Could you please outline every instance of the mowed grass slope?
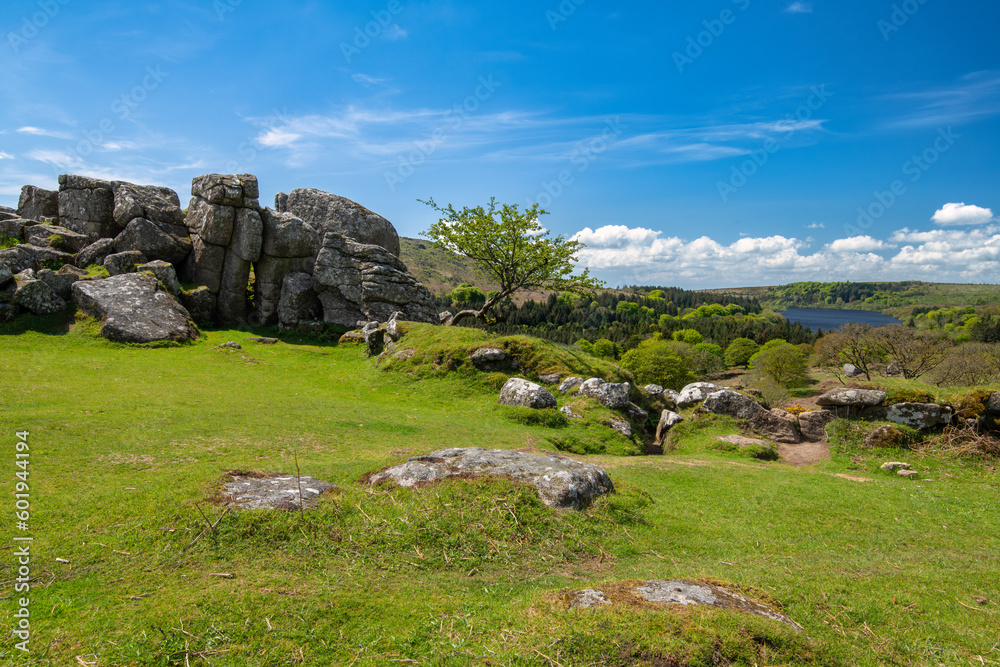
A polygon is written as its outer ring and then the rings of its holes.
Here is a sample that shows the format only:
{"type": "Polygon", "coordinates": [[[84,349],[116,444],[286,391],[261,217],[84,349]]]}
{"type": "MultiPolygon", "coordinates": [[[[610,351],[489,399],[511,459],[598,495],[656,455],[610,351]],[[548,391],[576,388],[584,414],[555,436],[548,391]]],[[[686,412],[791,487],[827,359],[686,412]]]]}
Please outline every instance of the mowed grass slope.
{"type": "MultiPolygon", "coordinates": [[[[67,330],[50,319],[28,322],[51,333],[0,329],[0,432],[10,463],[0,482],[10,518],[0,529],[0,566],[6,623],[14,626],[13,496],[15,431],[30,431],[32,526],[31,653],[16,651],[10,638],[0,648],[0,664],[203,665],[554,665],[820,664],[887,665],[1000,664],[1000,515],[996,474],[990,462],[933,460],[934,481],[915,481],[877,473],[877,462],[844,448],[828,463],[805,469],[741,459],[710,449],[714,425],[671,454],[659,457],[580,457],[608,468],[618,491],[583,513],[560,513],[540,505],[532,490],[505,481],[453,482],[415,490],[371,488],[356,482],[363,473],[439,448],[461,446],[550,449],[551,428],[516,423],[499,406],[487,380],[465,373],[419,373],[412,364],[376,367],[356,346],[334,346],[288,337],[274,347],[252,343],[250,331],[209,332],[194,345],[149,350],[116,345],[94,338],[86,325],[67,330]],[[771,621],[715,609],[565,609],[559,590],[597,587],[622,579],[705,578],[741,585],[753,596],[771,601],[806,629],[802,635],[771,621]],[[229,512],[215,502],[226,470],[296,472],[339,484],[312,513],[229,512]],[[867,484],[834,476],[839,472],[869,477],[867,484]],[[244,350],[212,349],[231,339],[244,350]]],[[[450,349],[438,331],[425,344],[450,349]]]]}

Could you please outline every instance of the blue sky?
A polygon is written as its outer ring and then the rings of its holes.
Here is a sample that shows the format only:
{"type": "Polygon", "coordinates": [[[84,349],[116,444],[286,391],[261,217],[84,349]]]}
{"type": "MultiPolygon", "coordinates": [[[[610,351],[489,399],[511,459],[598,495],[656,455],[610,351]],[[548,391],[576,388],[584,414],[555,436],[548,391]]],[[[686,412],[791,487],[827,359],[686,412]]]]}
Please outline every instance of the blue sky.
{"type": "Polygon", "coordinates": [[[250,171],[260,178],[263,204],[295,187],[316,187],[353,199],[392,220],[402,236],[417,236],[435,217],[417,198],[464,206],[496,199],[526,206],[541,200],[546,228],[587,243],[580,262],[610,283],[715,287],[809,280],[914,279],[998,284],[1000,263],[1000,54],[995,35],[1000,5],[980,1],[744,0],[611,3],[595,0],[487,3],[379,1],[274,3],[255,0],[189,0],[152,3],[69,0],[6,0],[0,43],[0,204],[14,206],[23,183],[54,188],[61,172],[172,186],[186,203],[194,175],[250,171]]]}

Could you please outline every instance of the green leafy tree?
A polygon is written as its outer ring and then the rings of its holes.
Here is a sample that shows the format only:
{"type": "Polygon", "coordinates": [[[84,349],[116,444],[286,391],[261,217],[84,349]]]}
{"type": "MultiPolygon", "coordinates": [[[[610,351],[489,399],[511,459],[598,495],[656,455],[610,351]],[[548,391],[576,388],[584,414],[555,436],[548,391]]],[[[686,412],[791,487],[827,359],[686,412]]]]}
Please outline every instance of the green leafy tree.
{"type": "Polygon", "coordinates": [[[640,385],[655,384],[668,388],[679,390],[696,379],[688,359],[681,351],[683,344],[659,339],[648,339],[635,348],[625,353],[620,360],[620,365],[633,374],[640,385]]]}
{"type": "Polygon", "coordinates": [[[760,350],[760,346],[754,341],[748,338],[735,338],[726,349],[724,357],[726,365],[732,368],[741,367],[746,367],[749,363],[751,358],[760,350]]]}
{"type": "Polygon", "coordinates": [[[696,345],[703,342],[703,337],[701,333],[694,329],[683,329],[673,332],[673,338],[676,341],[683,342],[692,345],[696,345]]]}
{"type": "Polygon", "coordinates": [[[795,346],[783,341],[771,341],[750,359],[750,368],[753,375],[770,380],[784,387],[802,386],[808,382],[808,359],[795,346]]]}
{"type": "Polygon", "coordinates": [[[574,265],[579,251],[584,247],[582,243],[559,236],[554,237],[540,225],[539,217],[548,213],[535,204],[530,210],[520,211],[516,205],[504,204],[498,206],[494,198],[488,205],[457,210],[451,205],[440,207],[431,198],[425,203],[444,216],[423,233],[435,241],[435,245],[475,261],[481,273],[500,288],[496,294],[488,298],[480,308],[463,310],[452,316],[445,324],[453,325],[466,318],[474,318],[489,324],[499,321],[494,309],[507,302],[518,290],[535,289],[580,293],[592,291],[604,283],[589,276],[589,270],[574,276],[574,265]]]}
{"type": "Polygon", "coordinates": [[[487,296],[480,288],[467,283],[462,283],[454,288],[450,294],[453,303],[457,303],[478,304],[485,303],[487,296]]]}
{"type": "Polygon", "coordinates": [[[698,343],[692,347],[690,357],[692,367],[695,373],[699,375],[705,375],[723,370],[725,366],[723,353],[721,347],[717,345],[709,343],[698,343]]]}
{"type": "Polygon", "coordinates": [[[607,339],[599,339],[592,344],[592,352],[595,356],[612,359],[616,359],[617,346],[611,341],[607,339]]]}
{"type": "Polygon", "coordinates": [[[580,349],[589,354],[593,354],[593,344],[586,339],[581,338],[575,343],[580,349]]]}

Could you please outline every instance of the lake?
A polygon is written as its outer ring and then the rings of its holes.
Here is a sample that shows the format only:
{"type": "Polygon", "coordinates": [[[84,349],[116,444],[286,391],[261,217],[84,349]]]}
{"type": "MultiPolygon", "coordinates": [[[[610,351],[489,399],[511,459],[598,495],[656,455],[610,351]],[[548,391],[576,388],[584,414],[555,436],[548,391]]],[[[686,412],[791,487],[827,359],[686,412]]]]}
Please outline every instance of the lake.
{"type": "Polygon", "coordinates": [[[786,318],[793,322],[798,322],[816,332],[819,328],[826,332],[838,328],[845,323],[860,323],[878,326],[901,323],[899,319],[873,311],[806,308],[789,308],[781,313],[786,318]]]}

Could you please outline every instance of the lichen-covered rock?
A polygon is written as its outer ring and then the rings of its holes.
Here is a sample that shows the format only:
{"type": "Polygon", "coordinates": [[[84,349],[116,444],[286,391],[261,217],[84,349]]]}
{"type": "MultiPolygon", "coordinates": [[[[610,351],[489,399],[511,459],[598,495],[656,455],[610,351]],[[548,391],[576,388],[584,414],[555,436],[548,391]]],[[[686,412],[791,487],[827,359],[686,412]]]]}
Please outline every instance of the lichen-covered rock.
{"type": "Polygon", "coordinates": [[[631,438],[633,434],[631,424],[626,420],[612,417],[610,420],[608,425],[613,429],[627,438],[631,438]]]}
{"type": "Polygon", "coordinates": [[[22,218],[36,220],[47,218],[56,218],[59,214],[59,205],[58,192],[46,190],[32,185],[24,185],[21,190],[17,210],[17,215],[22,218]]]}
{"type": "Polygon", "coordinates": [[[561,379],[561,375],[557,374],[543,374],[539,376],[539,381],[545,384],[558,384],[561,379]]]}
{"type": "Polygon", "coordinates": [[[214,318],[216,299],[214,294],[204,285],[192,290],[180,292],[179,299],[181,303],[188,312],[192,320],[197,323],[208,322],[212,322],[214,318]]]}
{"type": "Polygon", "coordinates": [[[711,383],[699,382],[688,384],[683,388],[675,402],[679,408],[686,408],[705,400],[711,394],[725,389],[725,388],[711,383]]]}
{"type": "Polygon", "coordinates": [[[113,341],[127,343],[148,343],[168,340],[181,342],[196,339],[199,335],[187,311],[161,287],[158,281],[150,275],[142,273],[132,273],[95,281],[79,281],[73,285],[73,299],[79,309],[101,321],[101,335],[113,341]]]}
{"type": "Polygon", "coordinates": [[[629,405],[630,383],[610,383],[598,378],[590,378],[581,384],[579,394],[592,398],[606,407],[613,409],[623,409],[629,405]]]}
{"type": "Polygon", "coordinates": [[[192,250],[191,238],[175,236],[164,231],[159,225],[142,218],[131,220],[122,233],[115,238],[115,247],[118,252],[133,251],[138,251],[148,258],[164,260],[175,264],[183,261],[192,250]]]}
{"type": "Polygon", "coordinates": [[[882,405],[887,396],[886,392],[879,390],[874,390],[843,388],[838,388],[825,393],[816,400],[817,405],[825,407],[844,407],[859,408],[876,407],[882,405]]]}
{"type": "Polygon", "coordinates": [[[113,217],[116,224],[123,229],[133,220],[141,218],[151,221],[179,227],[184,224],[179,198],[176,192],[169,188],[150,185],[140,185],[124,182],[113,182],[113,217]]]}
{"type": "Polygon", "coordinates": [[[986,408],[987,413],[994,416],[1000,416],[1000,392],[992,393],[987,403],[986,408]]]}
{"type": "Polygon", "coordinates": [[[25,240],[25,230],[32,226],[38,225],[43,223],[33,219],[25,219],[17,217],[4,219],[0,218],[0,235],[7,236],[16,240],[25,240]]]}
{"type": "Polygon", "coordinates": [[[620,605],[625,608],[634,608],[637,597],[652,605],[708,606],[749,613],[785,624],[798,631],[802,630],[801,626],[769,606],[747,598],[745,593],[713,583],[685,580],[654,580],[637,583],[630,583],[626,586],[616,585],[607,591],[589,589],[570,593],[567,597],[570,608],[588,608],[597,606],[620,605]]]}
{"type": "Polygon", "coordinates": [[[263,230],[262,253],[273,257],[292,258],[309,256],[314,257],[318,254],[322,244],[322,237],[318,231],[301,219],[290,213],[282,213],[269,209],[265,209],[262,214],[263,230]]]}
{"type": "Polygon", "coordinates": [[[285,208],[279,208],[279,212],[289,212],[307,223],[321,234],[332,232],[362,244],[376,245],[390,252],[393,256],[398,257],[400,252],[399,237],[393,225],[386,219],[351,200],[316,189],[295,189],[290,192],[284,201],[278,200],[276,204],[285,208]]]}
{"type": "Polygon", "coordinates": [[[78,252],[90,244],[89,237],[60,226],[48,224],[40,224],[24,228],[24,237],[27,242],[34,245],[51,247],[61,251],[74,253],[78,252]]]}
{"type": "Polygon", "coordinates": [[[259,207],[259,189],[257,178],[250,174],[227,175],[219,174],[206,174],[194,178],[192,184],[192,195],[200,198],[213,205],[259,207]]]}
{"type": "Polygon", "coordinates": [[[87,235],[92,240],[115,236],[123,229],[114,222],[114,207],[113,184],[107,181],[74,175],[59,175],[60,189],[58,195],[59,220],[61,225],[76,232],[87,235]]]}
{"type": "Polygon", "coordinates": [[[797,444],[803,441],[794,417],[783,411],[762,409],[749,419],[749,426],[758,434],[775,442],[787,444],[797,444]]]}
{"type": "Polygon", "coordinates": [[[885,420],[923,430],[949,424],[952,418],[952,412],[951,408],[931,403],[899,403],[888,407],[885,420]]]}
{"type": "Polygon", "coordinates": [[[0,250],[0,265],[6,266],[13,275],[27,269],[33,269],[36,265],[34,256],[24,248],[24,244],[20,244],[7,249],[0,250]]]}
{"type": "Polygon", "coordinates": [[[72,298],[72,284],[79,280],[79,276],[61,271],[57,273],[49,269],[41,269],[36,275],[38,279],[46,283],[58,297],[64,301],[70,301],[72,298]]]}
{"type": "Polygon", "coordinates": [[[14,293],[13,303],[23,309],[38,315],[49,315],[64,310],[67,306],[66,302],[62,299],[43,281],[35,279],[22,281],[18,279],[18,286],[14,293]]]}
{"type": "Polygon", "coordinates": [[[801,433],[805,440],[816,442],[824,440],[826,436],[825,426],[835,418],[833,414],[824,410],[810,411],[798,415],[798,421],[801,433]]]}
{"type": "Polygon", "coordinates": [[[407,462],[370,476],[369,481],[374,484],[384,481],[391,481],[401,486],[409,487],[450,477],[472,478],[483,476],[498,476],[533,485],[537,489],[540,499],[548,506],[560,509],[582,509],[599,496],[613,491],[613,485],[606,471],[594,465],[555,456],[544,456],[506,450],[487,450],[480,448],[453,448],[438,450],[428,455],[410,458],[407,462]]]}
{"type": "Polygon", "coordinates": [[[75,260],[75,255],[51,247],[28,244],[20,244],[7,250],[0,251],[0,261],[6,261],[13,271],[14,264],[26,264],[31,268],[41,268],[45,266],[51,267],[55,265],[73,264],[75,260]]]}
{"type": "Polygon", "coordinates": [[[561,394],[565,394],[575,387],[581,385],[584,381],[584,379],[579,377],[570,377],[562,381],[558,388],[558,390],[561,394]]]}
{"type": "Polygon", "coordinates": [[[547,389],[529,381],[518,378],[511,378],[502,387],[499,400],[500,404],[538,409],[556,407],[557,403],[556,399],[547,389]]]}
{"type": "Polygon", "coordinates": [[[106,257],[116,252],[114,239],[108,238],[102,238],[80,250],[76,255],[75,262],[78,267],[85,268],[91,265],[102,265],[106,257]]]}
{"type": "Polygon", "coordinates": [[[470,352],[469,357],[473,364],[482,370],[490,368],[498,364],[502,364],[508,361],[508,355],[502,348],[492,347],[483,347],[470,352]]]}
{"type": "Polygon", "coordinates": [[[670,410],[663,410],[657,426],[655,441],[658,444],[662,444],[670,429],[685,420],[682,416],[670,410]]]}
{"type": "Polygon", "coordinates": [[[704,399],[703,409],[714,414],[729,416],[742,419],[750,419],[765,409],[754,400],[735,391],[727,389],[711,393],[704,399]]]}
{"type": "Polygon", "coordinates": [[[195,197],[190,200],[187,215],[184,221],[192,236],[198,236],[202,242],[218,246],[228,246],[232,238],[236,217],[236,211],[234,207],[211,204],[203,199],[195,197]]]}
{"type": "Polygon", "coordinates": [[[234,252],[246,261],[255,262],[260,258],[262,242],[263,226],[260,214],[256,210],[240,207],[237,211],[232,240],[230,246],[230,251],[234,252]]]}
{"type": "Polygon", "coordinates": [[[367,353],[369,357],[376,357],[380,355],[385,348],[385,338],[384,331],[379,327],[378,323],[372,323],[366,326],[362,329],[362,333],[367,349],[367,353]]]}
{"type": "Polygon", "coordinates": [[[654,397],[662,395],[664,390],[662,386],[654,384],[648,384],[643,388],[650,396],[654,397]]]}
{"type": "Polygon", "coordinates": [[[181,286],[174,267],[171,263],[161,260],[156,260],[136,266],[136,271],[148,271],[154,275],[168,292],[176,296],[181,293],[181,286]]]}
{"type": "Polygon", "coordinates": [[[295,326],[299,321],[315,320],[322,315],[322,306],[314,289],[314,282],[312,277],[305,273],[290,273],[285,276],[281,290],[281,294],[277,310],[278,320],[284,326],[295,326]]]}
{"type": "Polygon", "coordinates": [[[132,250],[111,254],[106,256],[102,264],[111,276],[134,272],[136,266],[146,263],[148,260],[144,254],[139,251],[132,250]]]}
{"type": "Polygon", "coordinates": [[[229,481],[225,484],[223,494],[226,504],[241,509],[276,509],[299,510],[315,508],[318,504],[317,500],[324,492],[337,486],[312,477],[289,474],[272,474],[261,477],[229,474],[229,481]]]}

